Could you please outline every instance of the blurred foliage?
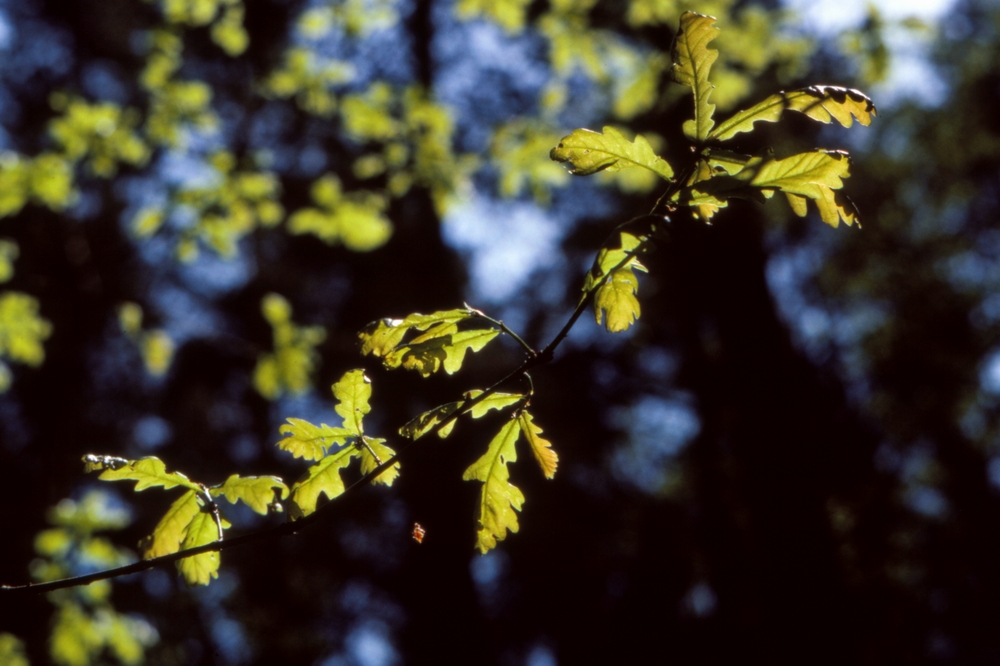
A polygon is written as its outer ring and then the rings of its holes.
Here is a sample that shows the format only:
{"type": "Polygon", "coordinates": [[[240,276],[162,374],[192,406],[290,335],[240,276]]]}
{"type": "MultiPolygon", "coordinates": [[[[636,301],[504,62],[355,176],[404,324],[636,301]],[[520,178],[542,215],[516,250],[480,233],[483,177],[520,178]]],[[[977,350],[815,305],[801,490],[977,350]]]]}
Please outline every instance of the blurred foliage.
{"type": "Polygon", "coordinates": [[[327,336],[322,326],[298,327],[291,320],[291,307],[287,300],[279,295],[272,293],[265,296],[261,302],[261,312],[272,327],[274,351],[259,357],[253,376],[253,384],[257,391],[267,399],[274,400],[286,393],[300,394],[309,389],[318,357],[315,349],[327,336]]]}
{"type": "Polygon", "coordinates": [[[6,391],[10,386],[12,375],[11,371],[5,360],[36,366],[44,362],[45,355],[42,342],[49,337],[52,331],[51,324],[39,315],[39,305],[38,300],[24,293],[9,291],[0,293],[0,392],[6,391]]]}
{"type": "MultiPolygon", "coordinates": [[[[49,644],[49,656],[52,663],[62,666],[86,666],[90,664],[106,663],[102,657],[105,653],[119,663],[131,665],[144,662],[145,651],[159,642],[158,632],[145,620],[137,616],[118,613],[112,602],[112,585],[107,581],[101,581],[86,587],[52,592],[47,597],[56,608],[49,644]]],[[[32,577],[39,582],[53,580],[71,575],[121,566],[134,560],[134,554],[114,545],[110,539],[97,533],[120,530],[132,522],[128,512],[115,504],[115,500],[106,492],[91,489],[79,501],[63,500],[48,512],[48,522],[54,526],[38,533],[33,543],[38,556],[31,564],[32,577]]]]}
{"type": "Polygon", "coordinates": [[[147,371],[154,376],[162,376],[168,371],[173,357],[174,349],[174,343],[168,334],[160,329],[142,330],[143,311],[140,305],[133,303],[124,303],[119,307],[118,314],[119,324],[124,334],[137,345],[147,371]]]}

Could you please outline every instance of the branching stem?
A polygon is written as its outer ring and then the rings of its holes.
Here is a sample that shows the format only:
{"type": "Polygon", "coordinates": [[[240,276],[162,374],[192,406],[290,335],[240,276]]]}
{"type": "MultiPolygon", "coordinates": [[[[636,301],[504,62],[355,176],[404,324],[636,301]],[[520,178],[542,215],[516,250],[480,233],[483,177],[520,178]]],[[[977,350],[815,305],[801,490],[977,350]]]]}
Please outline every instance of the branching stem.
{"type": "MultiPolygon", "coordinates": [[[[0,586],[0,593],[41,593],[71,587],[88,585],[98,581],[129,575],[173,563],[185,558],[215,551],[219,552],[269,539],[291,535],[334,514],[333,507],[342,507],[345,500],[369,485],[381,474],[402,460],[417,440],[406,441],[395,455],[382,462],[363,438],[359,442],[368,449],[378,463],[376,467],[348,487],[339,495],[303,518],[228,539],[222,541],[220,524],[220,540],[116,568],[48,582],[0,586]]],[[[587,290],[563,327],[548,345],[538,352],[502,322],[466,305],[473,315],[491,322],[518,342],[529,353],[524,361],[514,370],[475,397],[465,400],[451,415],[437,423],[425,435],[436,433],[500,389],[504,385],[519,377],[526,378],[529,383],[529,396],[534,388],[528,371],[552,361],[556,348],[562,343],[601,287],[615,271],[627,265],[632,259],[646,250],[653,241],[648,237],[629,252],[597,282],[587,290]]],[[[618,226],[615,231],[652,216],[661,221],[667,218],[650,214],[632,219],[618,226]]],[[[667,195],[657,202],[653,211],[667,195]]]]}

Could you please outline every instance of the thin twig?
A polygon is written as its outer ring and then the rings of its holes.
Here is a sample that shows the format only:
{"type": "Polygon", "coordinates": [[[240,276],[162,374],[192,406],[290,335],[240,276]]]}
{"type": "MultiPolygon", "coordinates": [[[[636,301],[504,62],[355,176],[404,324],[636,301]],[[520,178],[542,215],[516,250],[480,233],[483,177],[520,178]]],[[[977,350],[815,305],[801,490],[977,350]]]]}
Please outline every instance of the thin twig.
{"type": "MultiPolygon", "coordinates": [[[[386,460],[345,489],[340,495],[329,500],[307,516],[272,527],[190,548],[116,568],[48,582],[19,585],[0,585],[0,593],[41,593],[71,587],[88,585],[94,582],[129,575],[176,562],[182,559],[210,552],[218,552],[268,539],[291,535],[334,514],[332,507],[342,507],[345,500],[370,484],[380,475],[402,459],[417,441],[411,440],[401,446],[396,454],[386,460]]],[[[562,329],[541,352],[537,352],[501,322],[493,319],[477,310],[469,308],[475,315],[491,321],[511,336],[528,351],[528,355],[519,367],[473,398],[465,399],[454,412],[427,431],[424,435],[436,433],[497,391],[505,384],[520,376],[529,380],[529,395],[534,390],[528,371],[551,361],[558,346],[566,337],[595,295],[613,272],[623,267],[645,250],[652,241],[646,238],[587,291],[562,329]]],[[[648,217],[658,217],[651,214],[635,218],[618,226],[616,230],[648,217]]],[[[369,449],[378,463],[379,458],[369,449]]]]}
{"type": "Polygon", "coordinates": [[[504,333],[510,336],[528,352],[528,354],[533,355],[537,353],[534,349],[517,334],[500,320],[495,319],[487,315],[480,310],[473,308],[466,303],[465,306],[470,313],[475,317],[485,319],[499,328],[504,333]]]}

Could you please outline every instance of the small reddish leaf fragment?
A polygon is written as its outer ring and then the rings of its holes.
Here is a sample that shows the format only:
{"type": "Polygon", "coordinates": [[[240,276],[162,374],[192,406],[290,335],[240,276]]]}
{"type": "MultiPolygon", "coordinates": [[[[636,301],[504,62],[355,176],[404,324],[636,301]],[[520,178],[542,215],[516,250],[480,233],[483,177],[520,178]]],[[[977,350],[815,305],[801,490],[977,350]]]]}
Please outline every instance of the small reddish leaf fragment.
{"type": "Polygon", "coordinates": [[[422,543],[426,533],[426,530],[418,523],[414,523],[412,534],[412,538],[418,543],[422,543]]]}

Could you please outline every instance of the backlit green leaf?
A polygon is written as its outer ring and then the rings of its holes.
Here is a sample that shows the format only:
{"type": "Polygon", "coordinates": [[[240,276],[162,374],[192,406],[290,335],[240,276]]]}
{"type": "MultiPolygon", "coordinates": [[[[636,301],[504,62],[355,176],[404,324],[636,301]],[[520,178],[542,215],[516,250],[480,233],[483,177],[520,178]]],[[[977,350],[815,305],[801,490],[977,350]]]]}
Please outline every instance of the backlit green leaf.
{"type": "Polygon", "coordinates": [[[484,554],[496,546],[497,541],[505,539],[508,530],[515,533],[519,530],[516,511],[520,511],[524,501],[524,496],[518,488],[509,483],[508,463],[516,462],[516,444],[521,428],[519,419],[512,419],[505,425],[491,442],[486,453],[463,473],[463,480],[475,480],[483,482],[477,518],[479,525],[477,533],[477,548],[484,554]]]}
{"type": "Polygon", "coordinates": [[[727,120],[719,124],[709,135],[708,139],[727,140],[739,133],[752,131],[755,122],[777,122],[785,110],[793,110],[804,114],[820,122],[827,123],[836,120],[845,127],[851,127],[855,118],[863,125],[868,126],[877,110],[869,97],[856,90],[832,86],[811,86],[804,89],[774,94],[755,106],[735,114],[727,120]]]}
{"type": "Polygon", "coordinates": [[[451,375],[461,368],[467,350],[479,351],[498,334],[499,330],[492,328],[459,331],[457,323],[475,316],[471,310],[439,311],[431,315],[413,314],[402,320],[384,319],[369,325],[358,334],[362,344],[362,353],[382,356],[385,367],[413,369],[426,376],[442,368],[451,375]],[[425,332],[404,343],[405,336],[411,330],[425,332]]]}
{"type": "MultiPolygon", "coordinates": [[[[104,470],[98,478],[105,481],[114,481],[119,480],[136,481],[134,491],[141,491],[153,487],[162,487],[166,490],[178,486],[198,491],[198,485],[190,481],[184,474],[177,472],[167,472],[164,463],[156,457],[145,457],[138,460],[130,460],[123,466],[116,468],[110,464],[89,467],[88,471],[104,470]]],[[[90,459],[84,461],[91,463],[90,459]]]]}
{"type": "MultiPolygon", "coordinates": [[[[423,413],[414,418],[400,429],[400,435],[414,440],[418,439],[432,430],[440,423],[447,420],[455,411],[460,409],[470,401],[481,395],[482,391],[477,389],[464,393],[463,400],[445,404],[423,413]]],[[[499,410],[525,400],[525,395],[495,392],[475,405],[468,412],[474,418],[480,418],[491,410],[499,410]]],[[[455,420],[437,430],[438,437],[444,439],[453,431],[455,420]]]]}
{"type": "Polygon", "coordinates": [[[337,428],[322,424],[318,426],[301,419],[293,418],[287,418],[288,423],[281,426],[279,432],[286,436],[276,445],[281,449],[287,451],[297,458],[302,458],[306,460],[320,460],[329,452],[346,444],[348,439],[355,434],[344,428],[337,428]]]}
{"type": "Polygon", "coordinates": [[[690,140],[701,143],[707,139],[714,124],[712,117],[716,106],[708,101],[714,87],[709,81],[709,74],[712,66],[719,54],[717,50],[707,48],[707,44],[719,34],[720,30],[714,26],[716,18],[688,11],[681,16],[679,29],[676,35],[672,49],[673,66],[671,72],[672,78],[675,82],[692,88],[694,100],[694,119],[687,121],[683,124],[684,133],[690,140]]]}
{"type": "Polygon", "coordinates": [[[194,518],[201,510],[201,506],[198,500],[198,491],[190,490],[183,494],[174,502],[154,529],[152,533],[143,543],[144,547],[143,558],[149,559],[177,552],[185,537],[188,527],[194,518]]]}
{"type": "Polygon", "coordinates": [[[237,474],[233,474],[220,486],[211,489],[211,494],[216,497],[221,495],[234,504],[240,499],[255,512],[265,516],[278,497],[276,491],[280,491],[280,498],[284,499],[289,495],[289,490],[281,480],[273,476],[255,477],[241,477],[237,474]]]}
{"type": "Polygon", "coordinates": [[[356,447],[349,446],[327,456],[314,465],[310,467],[304,476],[294,483],[291,490],[292,500],[301,511],[303,515],[309,515],[315,511],[319,496],[324,493],[330,500],[344,492],[344,484],[340,474],[340,470],[347,467],[353,458],[359,453],[356,447]]]}
{"type": "Polygon", "coordinates": [[[836,227],[841,220],[848,224],[859,223],[858,211],[846,196],[839,192],[843,184],[842,179],[850,176],[850,158],[845,152],[817,150],[781,159],[766,157],[756,157],[750,160],[744,168],[731,177],[714,178],[698,184],[698,188],[711,194],[722,192],[730,196],[749,198],[757,196],[770,197],[777,191],[785,193],[795,212],[801,216],[805,211],[805,198],[814,201],[824,222],[836,227]],[[751,190],[734,188],[732,180],[748,185],[751,190]]]}
{"type": "Polygon", "coordinates": [[[583,297],[596,288],[594,304],[595,321],[599,324],[604,323],[608,331],[617,332],[626,330],[640,315],[639,303],[634,295],[638,288],[638,281],[632,270],[647,271],[636,256],[642,250],[641,245],[648,237],[620,231],[618,243],[602,248],[585,280],[583,297]]]}
{"type": "Polygon", "coordinates": [[[335,407],[335,411],[343,418],[344,428],[356,436],[361,436],[363,432],[362,419],[371,409],[369,402],[372,390],[370,381],[362,370],[353,370],[345,373],[342,377],[332,388],[333,394],[339,402],[335,407]]]}
{"type": "Polygon", "coordinates": [[[558,464],[558,456],[552,448],[551,442],[541,437],[542,429],[535,425],[532,416],[525,410],[520,413],[518,418],[520,426],[544,475],[550,479],[554,477],[558,464]]]}
{"type": "Polygon", "coordinates": [[[640,305],[635,295],[638,289],[638,279],[632,271],[632,267],[626,267],[614,271],[598,289],[595,296],[594,304],[596,320],[599,326],[602,322],[602,313],[606,329],[610,332],[621,332],[627,330],[640,315],[640,305]]]}
{"type": "MultiPolygon", "coordinates": [[[[367,475],[396,454],[394,450],[384,445],[385,439],[363,437],[364,444],[360,449],[362,475],[367,475]]],[[[373,482],[391,486],[399,473],[400,464],[396,463],[375,478],[373,482]]]]}
{"type": "MultiPolygon", "coordinates": [[[[182,559],[177,561],[177,567],[185,581],[189,585],[208,585],[213,579],[218,577],[218,569],[220,565],[220,554],[216,551],[211,551],[182,559]]],[[[219,529],[214,517],[211,513],[199,510],[193,517],[186,530],[184,539],[181,545],[181,549],[185,550],[217,541],[219,537],[219,529]]]]}
{"type": "Polygon", "coordinates": [[[609,126],[603,128],[603,134],[584,129],[578,129],[562,139],[558,145],[550,151],[550,159],[569,164],[571,174],[581,176],[591,175],[604,170],[614,171],[633,166],[644,168],[667,180],[673,176],[673,170],[667,162],[655,154],[649,143],[642,135],[638,135],[634,142],[630,142],[615,128],[609,126]]]}

